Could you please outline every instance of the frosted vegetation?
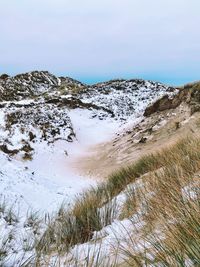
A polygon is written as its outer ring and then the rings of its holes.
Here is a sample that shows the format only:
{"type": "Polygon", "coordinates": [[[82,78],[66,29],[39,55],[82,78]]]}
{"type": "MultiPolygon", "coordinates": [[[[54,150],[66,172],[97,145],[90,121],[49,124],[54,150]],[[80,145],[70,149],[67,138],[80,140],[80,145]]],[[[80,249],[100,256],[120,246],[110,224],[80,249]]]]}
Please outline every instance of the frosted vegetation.
{"type": "Polygon", "coordinates": [[[147,106],[166,94],[170,99],[177,94],[177,90],[158,83],[139,80],[119,80],[95,85],[89,87],[71,79],[62,77],[58,78],[46,72],[35,72],[12,77],[0,76],[0,132],[1,150],[0,157],[1,167],[0,174],[1,192],[0,207],[0,265],[4,267],[16,266],[82,266],[86,267],[101,266],[200,266],[200,237],[199,232],[200,212],[199,192],[200,136],[192,134],[185,138],[180,137],[176,142],[159,151],[151,153],[109,175],[105,181],[97,182],[94,177],[83,176],[72,167],[72,162],[79,156],[86,157],[90,147],[110,140],[125,129],[130,129],[143,120],[143,114],[147,106]]]}

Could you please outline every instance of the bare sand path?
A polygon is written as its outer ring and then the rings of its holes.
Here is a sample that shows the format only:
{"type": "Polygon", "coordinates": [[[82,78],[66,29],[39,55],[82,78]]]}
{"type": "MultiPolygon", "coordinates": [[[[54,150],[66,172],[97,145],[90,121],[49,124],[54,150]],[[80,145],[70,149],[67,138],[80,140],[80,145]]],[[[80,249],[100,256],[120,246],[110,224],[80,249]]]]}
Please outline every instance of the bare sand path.
{"type": "Polygon", "coordinates": [[[199,112],[190,117],[190,112],[186,106],[181,106],[175,110],[170,110],[157,114],[152,115],[151,118],[147,118],[136,126],[125,132],[118,135],[116,135],[105,142],[89,146],[87,148],[84,155],[78,156],[71,161],[72,168],[83,175],[90,177],[94,177],[99,181],[106,179],[108,175],[122,167],[126,166],[140,158],[142,156],[154,152],[172,144],[182,137],[185,137],[192,134],[198,134],[199,130],[198,128],[199,112]]]}

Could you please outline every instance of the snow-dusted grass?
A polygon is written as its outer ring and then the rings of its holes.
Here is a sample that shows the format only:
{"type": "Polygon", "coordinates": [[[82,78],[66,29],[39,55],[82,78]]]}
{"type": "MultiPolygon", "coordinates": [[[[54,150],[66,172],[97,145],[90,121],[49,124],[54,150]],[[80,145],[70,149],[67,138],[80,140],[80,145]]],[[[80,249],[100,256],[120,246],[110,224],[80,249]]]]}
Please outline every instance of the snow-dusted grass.
{"type": "MultiPolygon", "coordinates": [[[[121,120],[132,124],[141,119],[146,106],[157,98],[166,93],[168,89],[159,84],[158,94],[155,93],[156,84],[152,85],[147,82],[140,86],[140,91],[136,82],[123,82],[124,90],[105,88],[108,92],[100,96],[98,90],[83,94],[83,102],[100,104],[104,109],[100,110],[86,110],[77,108],[73,110],[61,110],[54,105],[46,107],[45,113],[43,107],[33,111],[33,122],[37,116],[39,111],[43,114],[53,114],[51,126],[55,124],[55,129],[60,128],[60,133],[54,137],[50,135],[51,144],[40,138],[41,133],[37,126],[30,128],[30,119],[26,120],[25,126],[33,131],[36,136],[34,142],[30,141],[28,131],[21,131],[20,127],[24,119],[19,124],[19,128],[14,124],[10,136],[5,130],[5,115],[8,111],[7,104],[0,114],[0,137],[5,141],[9,137],[9,141],[7,145],[9,149],[21,149],[21,143],[30,142],[33,151],[31,151],[32,161],[21,161],[23,151],[19,152],[15,159],[0,153],[0,161],[2,165],[0,174],[1,182],[0,192],[6,196],[6,203],[2,202],[0,206],[1,211],[0,225],[3,238],[0,248],[0,258],[2,266],[106,266],[116,266],[124,261],[124,254],[127,262],[132,264],[132,258],[139,257],[143,264],[147,257],[142,251],[144,241],[153,247],[147,239],[146,230],[151,222],[151,214],[157,215],[153,209],[157,210],[161,196],[159,189],[165,186],[161,183],[158,188],[151,187],[150,179],[144,182],[142,177],[151,172],[156,177],[153,173],[172,164],[176,165],[182,162],[185,167],[180,170],[190,170],[190,176],[197,170],[199,154],[191,152],[193,147],[199,148],[198,142],[190,140],[184,140],[175,146],[159,153],[144,157],[129,167],[118,171],[109,177],[107,182],[90,189],[86,188],[97,185],[91,180],[79,175],[71,168],[70,164],[77,155],[84,155],[89,146],[110,139],[115,132],[122,124],[121,120]],[[71,125],[75,133],[73,143],[69,144],[65,141],[56,139],[65,139],[71,132],[71,125]],[[137,180],[143,180],[140,184],[145,188],[149,184],[147,192],[141,191],[136,187],[137,180]],[[41,217],[36,210],[54,212],[52,216],[47,214],[41,217]],[[66,128],[60,127],[63,118],[68,118],[66,128]],[[111,109],[116,118],[110,118],[110,113],[106,114],[106,109],[111,109]],[[155,204],[150,197],[154,192],[157,196],[155,204]],[[144,237],[140,243],[140,234],[144,228],[144,237]],[[187,154],[189,155],[189,161],[181,161],[187,154]],[[33,213],[27,211],[30,207],[34,209],[33,213]],[[82,194],[84,187],[88,190],[82,194]],[[187,162],[193,161],[191,165],[187,162]],[[80,196],[75,197],[79,192],[80,196]],[[60,205],[65,200],[65,204],[60,205]]],[[[21,102],[13,104],[21,105],[29,105],[33,102],[21,102]]],[[[152,220],[156,228],[160,221],[152,220]]],[[[190,185],[184,183],[185,188],[190,191],[190,185]]],[[[49,120],[46,115],[41,125],[49,120]]],[[[166,187],[164,192],[168,198],[167,192],[170,188],[166,187]]],[[[12,109],[15,113],[16,105],[12,109]]],[[[155,259],[158,252],[153,255],[155,259]]],[[[163,179],[167,178],[166,174],[163,179]]]]}
{"type": "Polygon", "coordinates": [[[54,217],[50,219],[47,229],[41,239],[37,247],[37,250],[47,254],[51,251],[58,251],[61,253],[68,251],[70,247],[75,245],[79,243],[84,243],[91,239],[94,231],[99,231],[107,225],[111,224],[115,217],[114,208],[115,210],[115,205],[107,200],[109,205],[104,206],[103,210],[101,209],[102,205],[102,199],[100,193],[97,197],[97,189],[91,189],[85,192],[82,196],[77,198],[74,205],[71,209],[62,206],[58,212],[54,217]]]}
{"type": "Polygon", "coordinates": [[[22,221],[3,199],[0,205],[4,230],[4,237],[0,249],[1,259],[5,263],[12,253],[11,248],[19,249],[10,264],[16,259],[16,266],[23,262],[30,261],[30,266],[80,266],[98,266],[116,266],[196,266],[200,265],[199,250],[200,209],[198,172],[200,168],[200,137],[189,137],[179,141],[174,145],[154,154],[143,157],[127,169],[123,169],[112,175],[106,183],[101,184],[97,187],[86,191],[76,199],[74,205],[70,208],[63,204],[57,212],[51,216],[47,215],[42,219],[36,212],[28,212],[22,221]],[[4,227],[8,227],[7,232],[4,227]]]}
{"type": "MultiPolygon", "coordinates": [[[[119,252],[124,256],[126,262],[126,266],[198,266],[200,263],[200,235],[199,231],[200,227],[200,220],[199,183],[196,173],[198,173],[200,168],[200,155],[199,151],[200,145],[200,138],[188,138],[180,141],[175,145],[160,153],[160,160],[162,163],[162,167],[144,175],[140,178],[143,185],[138,188],[134,188],[133,192],[133,200],[137,193],[136,203],[140,203],[133,212],[143,211],[140,220],[144,222],[144,226],[141,230],[139,239],[135,236],[133,231],[127,230],[127,236],[124,236],[123,241],[119,248],[119,252]],[[184,188],[188,187],[190,184],[190,193],[185,194],[184,188]],[[141,246],[139,250],[137,246],[141,246]]],[[[125,205],[129,207],[132,200],[132,196],[130,195],[125,205]]],[[[135,207],[135,201],[132,206],[135,207]]]]}
{"type": "Polygon", "coordinates": [[[0,201],[0,266],[5,267],[17,266],[22,266],[28,259],[34,255],[34,249],[38,239],[41,234],[43,230],[43,219],[41,219],[37,213],[29,211],[24,217],[20,216],[17,207],[14,205],[10,206],[9,202],[2,198],[0,201]]]}
{"type": "MultiPolygon", "coordinates": [[[[149,178],[145,179],[147,183],[146,186],[140,194],[140,199],[145,203],[145,213],[141,218],[145,223],[145,225],[140,233],[141,237],[137,240],[132,233],[128,237],[124,237],[124,243],[126,244],[120,246],[119,250],[126,260],[127,264],[126,266],[178,266],[199,266],[200,262],[200,235],[199,231],[200,227],[200,207],[199,196],[195,198],[191,195],[185,200],[180,189],[187,183],[195,184],[195,179],[192,173],[188,170],[187,176],[185,171],[181,168],[175,169],[173,163],[171,167],[164,168],[164,172],[158,173],[149,176],[149,178]],[[138,250],[138,244],[142,245],[141,249],[138,250]],[[147,194],[151,191],[151,194],[147,194]]],[[[199,185],[196,184],[196,190],[199,191],[199,185]]]]}
{"type": "Polygon", "coordinates": [[[199,223],[200,205],[198,191],[197,189],[194,199],[194,194],[187,194],[187,199],[183,194],[184,190],[181,190],[187,186],[195,184],[195,173],[197,173],[200,167],[200,138],[187,138],[181,140],[172,146],[161,151],[155,154],[143,157],[129,168],[120,171],[112,176],[108,182],[98,186],[98,188],[88,191],[76,201],[74,207],[70,210],[62,208],[51,222],[40,242],[38,249],[42,255],[59,255],[61,261],[69,260],[70,253],[72,253],[72,258],[77,264],[76,266],[104,266],[99,263],[109,258],[110,266],[117,266],[117,262],[126,262],[127,266],[161,266],[185,266],[185,262],[193,262],[193,266],[198,266],[200,260],[199,255],[199,223]],[[124,190],[128,192],[127,199],[122,201],[120,217],[116,209],[120,207],[115,202],[119,202],[121,198],[118,194],[124,190]],[[78,250],[84,249],[86,255],[90,250],[90,257],[87,262],[82,253],[76,254],[78,250]],[[93,265],[86,265],[95,258],[99,264],[93,265]],[[100,255],[97,260],[94,255],[100,255]],[[128,219],[122,218],[128,215],[128,219]],[[70,252],[71,247],[75,248],[70,252]],[[136,194],[137,199],[132,194],[136,194]],[[138,201],[137,205],[133,202],[138,201]],[[138,182],[134,183],[137,178],[138,182]],[[117,180],[116,184],[114,176],[117,180]],[[111,182],[115,183],[111,186],[111,182]]]}

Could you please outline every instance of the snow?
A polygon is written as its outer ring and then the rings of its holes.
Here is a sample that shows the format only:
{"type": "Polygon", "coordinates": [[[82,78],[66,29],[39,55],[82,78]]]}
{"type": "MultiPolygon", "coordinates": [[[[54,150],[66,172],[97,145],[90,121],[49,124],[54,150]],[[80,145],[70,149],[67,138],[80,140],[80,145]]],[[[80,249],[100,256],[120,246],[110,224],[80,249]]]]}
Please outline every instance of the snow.
{"type": "MultiPolygon", "coordinates": [[[[86,177],[78,173],[71,164],[78,156],[86,157],[90,147],[114,138],[115,134],[128,128],[132,127],[143,119],[142,115],[147,105],[165,94],[168,88],[160,85],[148,82],[139,83],[130,81],[114,82],[110,85],[102,85],[91,88],[77,96],[77,100],[94,105],[87,108],[69,108],[63,105],[65,99],[69,99],[73,96],[69,94],[59,96],[59,104],[45,103],[45,99],[41,96],[37,99],[23,99],[16,101],[2,101],[3,106],[0,110],[0,143],[5,144],[9,150],[20,149],[19,153],[11,157],[0,151],[0,195],[6,200],[6,204],[14,207],[21,219],[13,227],[6,224],[4,218],[0,218],[0,229],[6,236],[12,228],[17,232],[17,236],[24,235],[24,228],[23,223],[29,210],[37,211],[44,213],[57,211],[63,202],[69,206],[73,205],[75,199],[83,190],[96,185],[95,177],[86,177]],[[20,150],[24,144],[29,145],[33,149],[32,160],[26,161],[22,159],[24,151],[20,150]],[[6,127],[6,117],[9,113],[14,116],[14,123],[11,118],[10,128],[6,127]],[[31,142],[29,134],[37,136],[31,142]],[[119,84],[125,89],[118,89],[119,84]],[[52,131],[56,132],[55,136],[52,131]]],[[[100,231],[93,234],[101,239],[101,243],[95,244],[88,243],[76,246],[71,252],[72,257],[76,257],[77,251],[81,251],[79,257],[85,258],[89,250],[95,252],[102,245],[105,251],[104,256],[108,256],[113,246],[127,234],[127,229],[132,229],[136,232],[143,224],[134,218],[118,221],[120,209],[126,199],[126,190],[112,200],[113,204],[117,206],[114,220],[111,225],[105,227],[100,231]]],[[[25,96],[30,95],[26,87],[30,86],[29,90],[35,94],[46,93],[56,99],[57,91],[53,90],[55,84],[61,85],[61,80],[42,71],[42,78],[48,83],[34,82],[30,80],[34,77],[41,78],[38,72],[26,74],[30,78],[22,83],[25,90],[25,96]]],[[[17,243],[12,245],[15,249],[21,246],[19,237],[17,243]]],[[[100,211],[103,215],[107,207],[103,206],[100,211]]],[[[11,261],[8,266],[13,266],[11,261]]]]}
{"type": "Polygon", "coordinates": [[[112,138],[120,126],[120,122],[113,120],[109,118],[104,118],[106,119],[100,121],[98,117],[91,117],[94,115],[92,111],[80,109],[70,110],[69,115],[71,119],[73,127],[76,133],[76,137],[79,143],[83,145],[83,146],[94,145],[103,142],[107,141],[112,138]]]}
{"type": "Polygon", "coordinates": [[[81,95],[83,102],[88,103],[92,103],[108,109],[112,111],[116,119],[122,120],[126,120],[131,117],[134,118],[139,118],[143,113],[146,107],[150,104],[163,96],[167,94],[171,97],[178,92],[177,90],[169,91],[169,88],[158,83],[151,83],[147,81],[113,81],[112,83],[95,85],[81,95]]]}
{"type": "Polygon", "coordinates": [[[115,219],[112,224],[105,227],[100,231],[94,233],[93,239],[89,242],[82,244],[77,245],[69,251],[69,252],[63,259],[63,265],[61,266],[65,266],[64,261],[67,266],[73,267],[77,260],[81,266],[86,266],[88,255],[90,259],[94,258],[94,262],[99,258],[101,263],[105,260],[104,266],[109,266],[108,262],[113,263],[117,254],[118,255],[117,262],[119,264],[123,262],[123,255],[120,256],[118,252],[120,248],[130,250],[130,246],[133,246],[134,251],[140,251],[144,250],[144,244],[141,242],[139,242],[139,236],[138,239],[138,243],[133,243],[133,240],[136,240],[139,230],[144,226],[144,222],[138,220],[137,214],[133,218],[127,219],[120,221],[115,219]],[[105,259],[109,259],[108,261],[105,259]]]}
{"type": "MultiPolygon", "coordinates": [[[[98,118],[92,118],[92,111],[79,109],[69,111],[73,127],[76,133],[76,140],[72,143],[61,140],[54,142],[54,144],[47,144],[47,142],[43,141],[32,144],[35,152],[31,161],[22,161],[18,155],[9,162],[6,154],[0,153],[0,161],[2,165],[1,170],[1,181],[0,194],[4,195],[11,203],[18,202],[18,204],[24,212],[29,209],[33,209],[47,212],[51,212],[55,210],[61,205],[64,200],[69,206],[73,201],[74,197],[84,189],[96,185],[95,179],[81,176],[72,168],[70,162],[78,156],[86,154],[89,146],[105,141],[111,138],[119,126],[119,123],[110,119],[100,121],[98,118]]],[[[15,148],[20,147],[20,142],[22,138],[26,140],[26,135],[22,134],[17,127],[10,141],[15,148]]]]}
{"type": "Polygon", "coordinates": [[[4,116],[5,118],[5,113],[4,112],[0,112],[0,129],[2,126],[3,128],[5,123],[4,116]]]}
{"type": "MultiPolygon", "coordinates": [[[[17,249],[18,253],[10,258],[6,266],[13,266],[14,261],[16,265],[16,259],[23,259],[23,250],[21,250],[22,239],[31,234],[24,229],[24,222],[29,210],[38,211],[40,215],[47,212],[51,213],[58,210],[58,209],[64,201],[66,206],[71,206],[78,194],[88,187],[97,185],[95,179],[81,176],[71,166],[71,161],[81,154],[83,156],[87,153],[88,147],[110,139],[113,135],[119,126],[119,123],[108,118],[99,121],[98,117],[93,118],[93,112],[87,110],[77,109],[69,111],[73,127],[76,133],[76,139],[72,143],[62,140],[55,141],[52,145],[44,141],[39,141],[32,144],[35,152],[31,161],[22,161],[19,154],[15,158],[11,158],[3,153],[0,153],[1,170],[0,175],[0,194],[6,201],[7,206],[13,206],[15,211],[20,217],[20,222],[12,226],[8,227],[4,220],[0,218],[0,232],[6,237],[13,228],[16,233],[15,240],[11,242],[10,246],[17,249]]],[[[26,141],[26,137],[21,133],[18,128],[15,128],[15,134],[10,139],[14,147],[18,147],[22,136],[26,141]]],[[[26,253],[27,258],[30,253],[26,253]]]]}
{"type": "MultiPolygon", "coordinates": [[[[71,165],[71,162],[79,156],[87,155],[90,147],[112,139],[117,132],[122,131],[136,124],[141,121],[143,112],[147,105],[159,97],[165,94],[168,88],[160,85],[148,82],[143,82],[126,81],[122,82],[114,82],[110,85],[100,85],[89,89],[77,97],[86,103],[92,103],[100,107],[100,109],[95,109],[91,108],[87,109],[80,108],[68,109],[51,104],[46,105],[44,101],[40,101],[31,99],[24,99],[17,101],[7,101],[1,102],[7,105],[0,109],[0,140],[2,143],[6,142],[8,149],[22,149],[25,143],[31,144],[30,145],[34,152],[30,161],[21,161],[24,152],[20,151],[14,158],[9,158],[0,152],[1,172],[1,181],[0,194],[4,195],[8,198],[10,202],[18,202],[24,212],[28,209],[33,209],[47,212],[51,212],[56,209],[64,201],[70,205],[73,201],[74,197],[84,189],[96,184],[95,179],[81,176],[71,165]],[[9,133],[5,126],[5,116],[10,113],[14,116],[17,123],[12,124],[9,133]],[[42,139],[41,127],[48,122],[50,123],[49,128],[45,133],[47,140],[42,139]],[[33,142],[29,143],[29,135],[30,131],[37,137],[33,142]],[[67,142],[67,137],[74,133],[73,142],[67,142]],[[59,129],[59,133],[53,137],[50,132],[59,129]],[[114,116],[109,116],[106,110],[113,112],[114,116]],[[119,83],[124,89],[118,89],[119,83]],[[24,109],[18,107],[24,105],[24,109]]],[[[42,76],[51,86],[54,82],[60,84],[61,80],[54,77],[43,71],[42,76]]],[[[42,91],[46,84],[40,85],[36,83],[37,90],[42,91]]],[[[28,74],[31,83],[32,74],[38,77],[39,73],[28,74]]],[[[61,98],[71,98],[71,94],[61,96],[61,98]]],[[[168,94],[174,94],[169,91],[168,94]]],[[[54,92],[52,90],[49,95],[54,92]]]]}
{"type": "Polygon", "coordinates": [[[182,188],[182,194],[185,201],[189,200],[193,200],[198,199],[199,194],[200,190],[199,187],[200,189],[199,185],[200,185],[199,181],[195,183],[196,182],[194,182],[182,188]]]}
{"type": "Polygon", "coordinates": [[[33,101],[35,100],[29,99],[23,99],[25,100],[14,101],[10,102],[12,101],[1,101],[1,104],[4,106],[11,104],[17,105],[15,104],[20,105],[29,105],[35,102],[33,101]]]}

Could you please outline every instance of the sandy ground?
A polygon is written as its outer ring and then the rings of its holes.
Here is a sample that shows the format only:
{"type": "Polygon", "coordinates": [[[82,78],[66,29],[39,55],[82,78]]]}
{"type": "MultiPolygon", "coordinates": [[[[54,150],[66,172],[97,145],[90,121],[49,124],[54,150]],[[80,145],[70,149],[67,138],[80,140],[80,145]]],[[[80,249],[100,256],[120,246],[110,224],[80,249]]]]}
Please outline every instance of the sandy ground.
{"type": "Polygon", "coordinates": [[[199,112],[190,117],[190,110],[186,105],[182,105],[175,110],[166,111],[155,114],[149,118],[145,118],[140,124],[133,128],[131,128],[125,133],[115,137],[111,140],[88,148],[87,157],[86,155],[78,157],[71,162],[72,166],[81,173],[92,177],[96,177],[99,181],[107,178],[109,174],[123,166],[128,165],[141,157],[141,156],[163,148],[175,142],[182,137],[185,137],[190,134],[197,133],[199,125],[199,112]]]}
{"type": "Polygon", "coordinates": [[[2,176],[0,192],[13,203],[17,201],[26,213],[27,208],[32,208],[36,210],[52,211],[57,209],[63,201],[71,205],[75,197],[84,190],[106,179],[110,173],[135,161],[143,155],[164,147],[176,141],[182,136],[186,136],[199,131],[200,123],[199,112],[190,117],[189,109],[183,105],[175,110],[167,111],[157,114],[145,119],[135,126],[127,129],[119,134],[120,130],[120,125],[106,121],[101,121],[90,118],[88,111],[84,112],[76,111],[71,115],[77,135],[77,140],[70,144],[66,142],[60,141],[51,147],[44,144],[38,143],[33,160],[29,162],[23,162],[16,160],[8,161],[5,155],[0,155],[3,166],[1,168],[2,176]]]}

